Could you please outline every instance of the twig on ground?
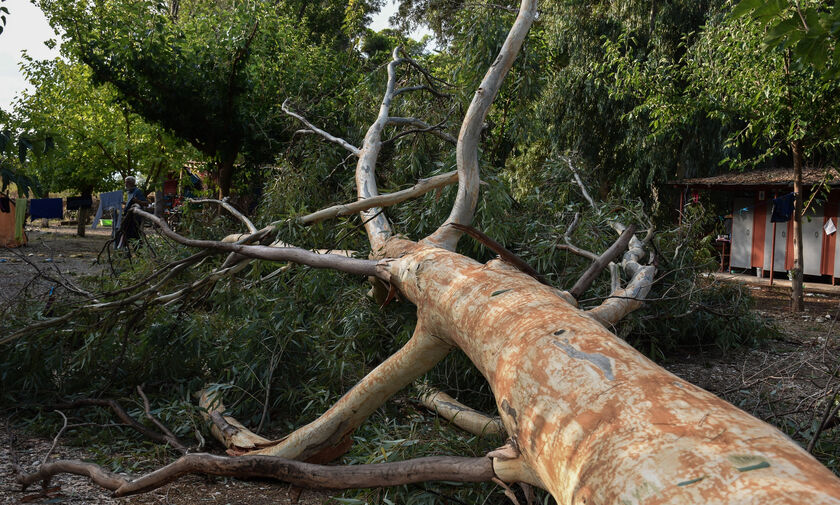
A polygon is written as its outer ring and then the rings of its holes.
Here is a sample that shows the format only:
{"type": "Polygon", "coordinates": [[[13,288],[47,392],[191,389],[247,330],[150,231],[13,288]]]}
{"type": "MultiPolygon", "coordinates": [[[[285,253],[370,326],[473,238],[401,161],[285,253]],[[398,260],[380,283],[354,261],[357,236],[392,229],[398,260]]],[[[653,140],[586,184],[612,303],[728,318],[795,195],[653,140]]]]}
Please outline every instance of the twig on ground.
{"type": "Polygon", "coordinates": [[[42,461],[42,465],[45,464],[57,445],[58,441],[66,429],[68,425],[68,420],[65,414],[59,410],[56,410],[57,413],[61,415],[63,419],[63,423],[62,427],[53,439],[52,444],[50,448],[45,455],[42,461]]]}

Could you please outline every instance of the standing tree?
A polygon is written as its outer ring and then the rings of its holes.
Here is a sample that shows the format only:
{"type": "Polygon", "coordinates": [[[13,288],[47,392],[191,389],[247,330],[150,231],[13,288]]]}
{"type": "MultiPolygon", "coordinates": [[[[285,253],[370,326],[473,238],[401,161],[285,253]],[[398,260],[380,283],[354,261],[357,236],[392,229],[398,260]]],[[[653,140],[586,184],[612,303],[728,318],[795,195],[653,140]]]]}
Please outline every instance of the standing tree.
{"type": "Polygon", "coordinates": [[[794,63],[792,50],[778,45],[767,46],[765,25],[749,17],[732,16],[728,5],[713,13],[701,32],[691,40],[684,55],[680,58],[649,61],[638,60],[621,44],[609,44],[614,93],[620,96],[634,95],[640,101],[630,114],[648,120],[651,132],[648,138],[652,145],[670,144],[690,135],[701,117],[717,133],[708,136],[721,139],[715,156],[720,164],[731,170],[739,170],[775,164],[792,165],[796,198],[793,225],[794,240],[791,305],[793,311],[804,310],[802,237],[803,201],[802,167],[808,163],[815,165],[835,163],[840,157],[838,148],[840,84],[833,80],[823,80],[809,67],[794,63]]]}
{"type": "Polygon", "coordinates": [[[303,90],[335,87],[334,81],[342,82],[348,75],[336,75],[328,71],[341,65],[347,53],[333,51],[335,35],[341,28],[318,17],[322,12],[310,12],[306,2],[232,2],[175,1],[165,4],[154,0],[107,2],[94,2],[87,0],[44,0],[41,5],[53,25],[67,34],[62,49],[91,67],[95,81],[111,83],[129,105],[147,121],[159,124],[188,142],[215,162],[214,176],[222,196],[229,195],[236,160],[242,153],[251,162],[273,161],[277,142],[288,138],[287,123],[277,101],[278,96],[298,96],[303,90]],[[314,16],[310,21],[324,30],[333,30],[333,37],[323,33],[323,40],[311,40],[299,22],[308,14],[314,16]],[[291,13],[292,7],[299,8],[297,20],[291,13]]]}
{"type": "MultiPolygon", "coordinates": [[[[164,234],[186,245],[229,254],[217,276],[255,258],[291,262],[367,276],[385,284],[390,294],[416,304],[418,322],[410,341],[358,383],[320,418],[275,442],[258,437],[227,416],[214,393],[201,398],[218,437],[224,441],[233,457],[189,453],[167,467],[137,478],[110,473],[93,464],[74,461],[54,461],[17,480],[25,486],[65,471],[85,475],[121,496],[151,490],[187,473],[271,477],[307,486],[339,488],[391,485],[437,479],[469,481],[524,482],[547,489],[559,503],[711,503],[840,504],[840,480],[782,433],[707,392],[676,377],[648,360],[607,329],[641,304],[650,288],[656,268],[643,264],[646,244],[618,222],[612,224],[622,234],[617,245],[593,261],[592,270],[568,293],[542,283],[523,262],[469,226],[475,212],[479,188],[479,148],[484,120],[535,18],[536,1],[524,0],[512,29],[466,110],[457,141],[457,173],[426,180],[407,190],[379,196],[375,171],[386,127],[408,125],[422,133],[436,130],[418,118],[393,115],[401,98],[435,84],[403,85],[398,76],[403,67],[418,65],[396,49],[388,66],[388,80],[377,116],[359,146],[330,134],[289,109],[307,130],[347,150],[356,160],[357,201],[299,218],[306,224],[353,212],[361,212],[374,259],[357,259],[338,254],[321,254],[272,241],[273,226],[258,231],[244,216],[236,214],[251,231],[219,241],[199,240],[179,236],[151,214],[138,213],[158,224],[164,234]],[[335,467],[304,463],[331,461],[348,449],[353,431],[386,399],[437,364],[456,347],[465,353],[490,383],[509,444],[479,458],[428,458],[388,464],[335,467]],[[448,219],[432,233],[418,242],[397,236],[381,209],[454,181],[457,176],[458,193],[448,219]],[[581,310],[575,298],[588,289],[586,280],[627,247],[620,262],[629,280],[598,306],[581,310]],[[464,231],[490,245],[503,258],[482,264],[453,251],[464,231]]],[[[179,294],[160,296],[158,284],[129,298],[172,302],[179,294]]],[[[67,320],[62,316],[35,324],[38,330],[67,320]]],[[[174,268],[184,268],[206,254],[179,260],[174,268]]],[[[99,301],[85,310],[106,310],[109,304],[99,301]]],[[[4,346],[29,330],[0,339],[4,346]]],[[[582,185],[586,199],[597,205],[582,185]]]]}
{"type": "MultiPolygon", "coordinates": [[[[183,161],[194,156],[193,151],[160,127],[149,124],[130,111],[110,84],[96,85],[91,84],[91,71],[85,64],[67,62],[61,59],[37,61],[27,58],[22,69],[35,91],[24,93],[18,102],[15,111],[16,121],[23,130],[47,132],[55,140],[57,148],[47,155],[33,157],[32,168],[46,191],[72,190],[89,197],[95,191],[111,189],[120,186],[122,179],[129,175],[143,175],[148,178],[165,175],[167,169],[178,169],[183,161]]],[[[78,235],[83,236],[87,209],[81,209],[79,218],[78,235]]]]}

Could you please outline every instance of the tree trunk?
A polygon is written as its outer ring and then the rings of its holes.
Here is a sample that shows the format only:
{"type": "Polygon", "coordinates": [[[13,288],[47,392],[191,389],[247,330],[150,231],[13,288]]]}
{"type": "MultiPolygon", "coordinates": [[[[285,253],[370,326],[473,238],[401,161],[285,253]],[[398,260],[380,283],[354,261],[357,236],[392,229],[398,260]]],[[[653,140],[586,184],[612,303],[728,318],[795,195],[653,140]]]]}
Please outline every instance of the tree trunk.
{"type": "Polygon", "coordinates": [[[81,237],[85,237],[86,220],[89,212],[89,208],[85,207],[81,207],[78,212],[77,231],[77,236],[81,237]]]}
{"type": "Polygon", "coordinates": [[[567,301],[553,289],[497,260],[483,265],[461,255],[400,240],[391,240],[386,247],[387,257],[401,257],[390,266],[391,279],[401,293],[418,306],[418,324],[437,337],[460,348],[488,380],[508,434],[520,451],[521,478],[547,489],[561,504],[684,504],[688,503],[751,504],[792,504],[840,503],[840,480],[785,435],[721,399],[663,370],[567,301]]]}
{"type": "Polygon", "coordinates": [[[222,154],[218,164],[218,179],[220,198],[223,198],[229,196],[231,187],[233,171],[233,166],[238,152],[236,152],[222,154]]]}
{"type": "MultiPolygon", "coordinates": [[[[78,212],[77,229],[77,236],[81,237],[85,237],[86,222],[91,209],[90,207],[81,207],[78,212]]],[[[80,196],[85,197],[92,197],[92,189],[85,189],[80,196]]]]}
{"type": "Polygon", "coordinates": [[[155,201],[154,204],[154,215],[158,217],[162,217],[164,209],[164,193],[162,189],[162,185],[158,184],[154,192],[155,201]]]}
{"type": "Polygon", "coordinates": [[[802,237],[803,197],[802,177],[803,155],[801,142],[797,140],[791,143],[794,169],[794,187],[795,197],[793,229],[793,261],[791,301],[790,307],[792,312],[802,312],[804,308],[803,277],[803,248],[802,237]]]}

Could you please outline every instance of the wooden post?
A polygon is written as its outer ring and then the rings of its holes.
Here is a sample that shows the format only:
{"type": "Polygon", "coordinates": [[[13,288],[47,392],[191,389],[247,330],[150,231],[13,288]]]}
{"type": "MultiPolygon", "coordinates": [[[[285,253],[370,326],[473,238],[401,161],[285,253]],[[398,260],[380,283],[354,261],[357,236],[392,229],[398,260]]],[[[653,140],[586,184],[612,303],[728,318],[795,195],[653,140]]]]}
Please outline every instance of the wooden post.
{"type": "MultiPolygon", "coordinates": [[[[769,284],[772,288],[774,279],[775,255],[776,229],[777,223],[773,222],[772,231],[771,252],[770,273],[769,284]]],[[[774,201],[778,196],[775,192],[773,197],[774,201]]],[[[772,219],[772,208],[771,210],[771,221],[772,219]]]]}

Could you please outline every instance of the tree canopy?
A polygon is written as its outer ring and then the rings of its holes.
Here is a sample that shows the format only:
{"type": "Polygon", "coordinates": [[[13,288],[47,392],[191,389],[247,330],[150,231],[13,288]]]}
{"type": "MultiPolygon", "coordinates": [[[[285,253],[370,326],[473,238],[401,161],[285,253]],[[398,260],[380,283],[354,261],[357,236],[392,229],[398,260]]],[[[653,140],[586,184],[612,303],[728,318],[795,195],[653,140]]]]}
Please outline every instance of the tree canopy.
{"type": "Polygon", "coordinates": [[[185,140],[216,162],[216,179],[221,192],[226,195],[230,192],[234,164],[240,154],[253,163],[272,161],[278,144],[291,134],[279,106],[284,97],[308,96],[315,100],[346,84],[347,75],[331,71],[346,64],[347,52],[336,50],[346,38],[335,23],[338,7],[328,2],[327,10],[306,2],[250,2],[174,1],[167,4],[153,0],[106,2],[93,2],[86,0],[44,0],[41,5],[53,26],[65,34],[64,52],[89,66],[96,83],[110,83],[134,112],[185,140]]]}

